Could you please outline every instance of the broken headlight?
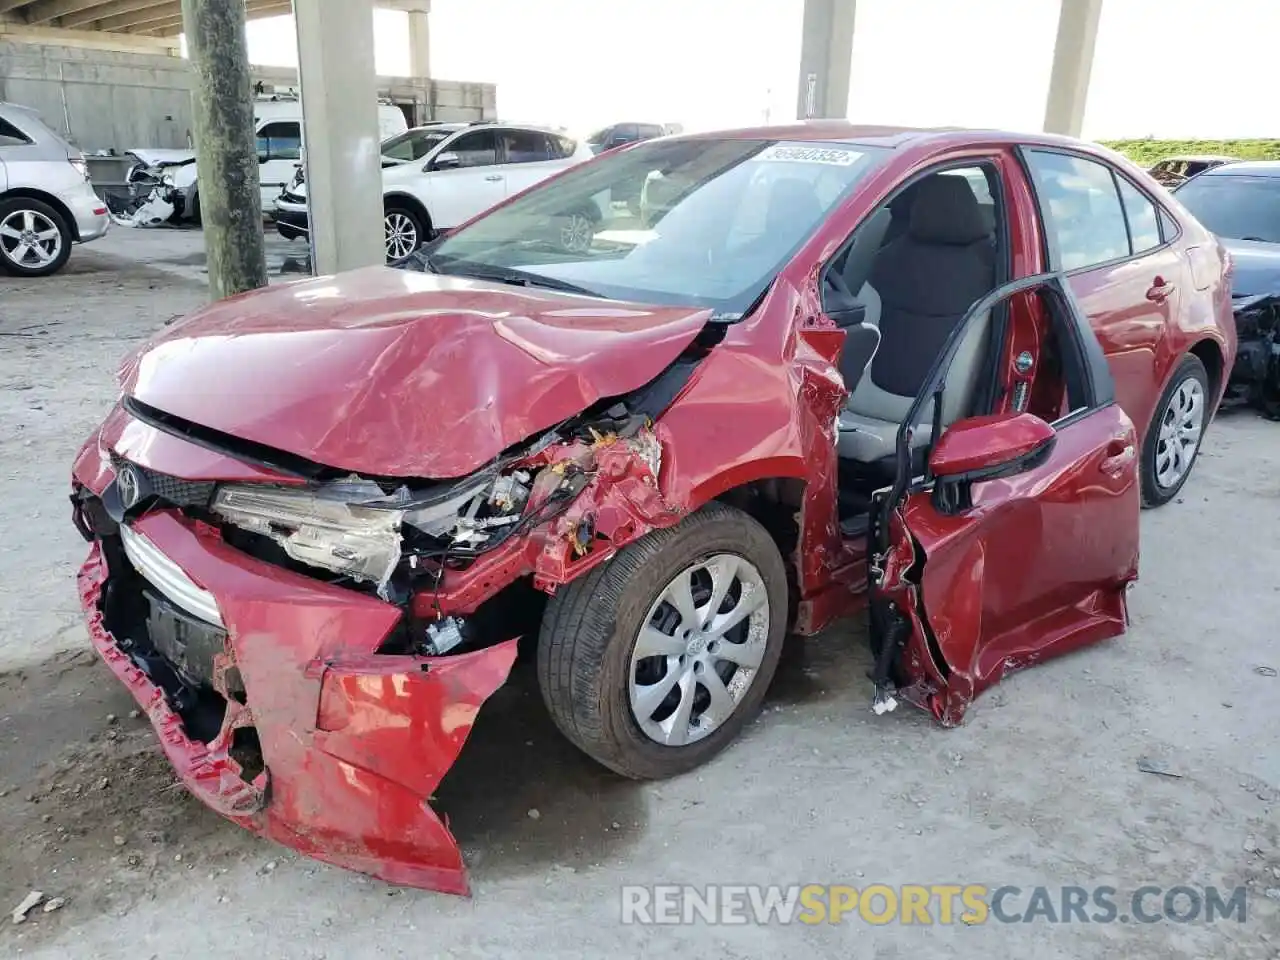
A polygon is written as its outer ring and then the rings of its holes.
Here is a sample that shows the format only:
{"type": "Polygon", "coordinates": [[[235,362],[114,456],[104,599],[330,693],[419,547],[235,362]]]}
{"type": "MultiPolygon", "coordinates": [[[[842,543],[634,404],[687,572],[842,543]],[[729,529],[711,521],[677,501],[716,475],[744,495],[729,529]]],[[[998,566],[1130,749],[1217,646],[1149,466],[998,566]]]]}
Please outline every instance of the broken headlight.
{"type": "Polygon", "coordinates": [[[389,495],[372,482],[355,477],[304,490],[260,485],[228,485],[219,488],[211,508],[220,518],[240,528],[272,539],[294,560],[379,586],[382,596],[402,556],[402,536],[406,525],[447,547],[478,547],[505,528],[518,523],[529,495],[531,476],[527,470],[463,480],[442,490],[420,495],[403,488],[389,495]]]}

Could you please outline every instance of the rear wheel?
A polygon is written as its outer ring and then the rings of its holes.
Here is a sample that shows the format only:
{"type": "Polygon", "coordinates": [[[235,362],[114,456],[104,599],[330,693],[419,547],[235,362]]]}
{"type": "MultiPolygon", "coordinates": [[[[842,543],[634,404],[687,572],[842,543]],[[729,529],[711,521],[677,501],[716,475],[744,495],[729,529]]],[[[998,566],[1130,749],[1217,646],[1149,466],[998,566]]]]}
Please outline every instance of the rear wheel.
{"type": "Polygon", "coordinates": [[[20,197],[0,201],[0,268],[13,275],[32,277],[48,276],[60,270],[66,263],[70,255],[73,240],[70,228],[63,216],[51,206],[39,200],[20,197]]]}
{"type": "Polygon", "coordinates": [[[384,214],[384,231],[386,250],[386,260],[388,264],[398,263],[408,257],[426,241],[426,228],[419,214],[407,206],[397,205],[387,205],[384,214]]]}
{"type": "Polygon", "coordinates": [[[721,504],[711,504],[671,529],[655,531],[620,552],[616,558],[558,592],[547,605],[539,638],[538,669],[541,691],[555,724],[574,744],[600,763],[630,778],[645,779],[669,777],[701,765],[731,742],[759,708],[776,669],[783,642],[788,608],[786,568],[768,531],[746,514],[721,504]]]}
{"type": "Polygon", "coordinates": [[[1144,442],[1141,477],[1143,504],[1149,507],[1161,506],[1176,496],[1191,473],[1209,418],[1209,379],[1203,362],[1192,353],[1183,357],[1161,396],[1144,442]]]}

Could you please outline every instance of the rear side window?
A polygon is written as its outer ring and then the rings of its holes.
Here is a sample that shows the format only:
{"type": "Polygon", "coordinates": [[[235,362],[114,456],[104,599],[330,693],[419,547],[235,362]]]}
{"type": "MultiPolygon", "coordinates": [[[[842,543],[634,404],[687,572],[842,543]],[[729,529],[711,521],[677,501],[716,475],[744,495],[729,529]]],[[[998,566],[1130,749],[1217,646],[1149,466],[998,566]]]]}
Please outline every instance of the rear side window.
{"type": "Polygon", "coordinates": [[[16,127],[3,119],[0,119],[0,147],[7,146],[27,145],[33,142],[16,127]]]}
{"type": "Polygon", "coordinates": [[[544,161],[551,159],[545,135],[537,131],[507,130],[500,133],[505,161],[509,163],[520,163],[544,161]]]}
{"type": "Polygon", "coordinates": [[[1117,176],[1119,190],[1128,223],[1132,254],[1141,253],[1159,246],[1162,241],[1156,205],[1124,176],[1117,176]]]}
{"type": "Polygon", "coordinates": [[[1128,256],[1131,252],[1125,216],[1116,183],[1110,168],[1103,164],[1072,155],[1030,149],[1026,155],[1035,183],[1046,228],[1056,242],[1061,269],[1071,270],[1102,263],[1128,256]]]}
{"type": "Polygon", "coordinates": [[[571,157],[577,152],[577,142],[571,138],[550,133],[547,138],[551,155],[554,159],[566,159],[571,157]]]}

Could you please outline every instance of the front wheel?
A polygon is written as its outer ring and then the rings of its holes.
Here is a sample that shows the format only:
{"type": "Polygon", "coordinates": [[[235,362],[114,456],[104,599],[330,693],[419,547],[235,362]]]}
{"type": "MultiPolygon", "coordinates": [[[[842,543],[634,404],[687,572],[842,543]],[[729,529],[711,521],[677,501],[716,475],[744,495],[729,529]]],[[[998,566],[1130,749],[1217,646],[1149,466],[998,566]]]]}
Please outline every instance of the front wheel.
{"type": "Polygon", "coordinates": [[[784,561],[768,532],[747,514],[718,503],[703,508],[673,528],[655,531],[621,551],[616,558],[558,592],[549,602],[542,622],[538,650],[539,685],[553,721],[569,740],[594,759],[617,772],[636,779],[667,778],[701,765],[729,744],[758,710],[778,664],[788,616],[788,589],[784,561]]]}
{"type": "Polygon", "coordinates": [[[426,231],[419,215],[408,207],[393,205],[385,207],[384,218],[384,233],[387,264],[392,265],[401,262],[417,250],[426,240],[426,231]]]}
{"type": "Polygon", "coordinates": [[[1161,506],[1176,496],[1190,475],[1209,419],[1209,379],[1203,362],[1193,354],[1187,354],[1182,359],[1161,396],[1144,442],[1141,477],[1143,504],[1149,507],[1161,506]]]}

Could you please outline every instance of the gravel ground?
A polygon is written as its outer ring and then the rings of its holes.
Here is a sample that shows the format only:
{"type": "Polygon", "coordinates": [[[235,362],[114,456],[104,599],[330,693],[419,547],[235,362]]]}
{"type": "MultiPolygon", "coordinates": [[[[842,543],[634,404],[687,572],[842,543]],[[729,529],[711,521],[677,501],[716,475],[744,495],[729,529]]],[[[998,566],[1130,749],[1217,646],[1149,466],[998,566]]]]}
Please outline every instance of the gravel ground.
{"type": "Polygon", "coordinates": [[[765,714],[734,747],[697,773],[655,786],[623,782],[578,757],[552,730],[525,669],[490,702],[439,798],[471,863],[476,896],[468,901],[386,885],[309,861],[227,825],[177,788],[131,702],[86,649],[71,578],[84,550],[69,521],[65,480],[74,451],[111,402],[116,361],[148,332],[205,300],[198,263],[178,242],[120,231],[77,253],[57,280],[0,280],[0,530],[0,908],[7,912],[33,888],[67,902],[16,927],[0,912],[0,957],[175,959],[237,953],[273,958],[643,956],[674,948],[704,957],[977,957],[1280,958],[1280,645],[1274,629],[1280,610],[1280,427],[1243,412],[1218,418],[1192,480],[1177,503],[1143,516],[1142,580],[1131,596],[1133,626],[1125,637],[1016,675],[978,700],[962,728],[944,732],[910,709],[873,718],[860,630],[854,625],[789,652],[765,714]],[[853,917],[841,924],[641,927],[620,924],[622,884],[829,883],[862,887],[873,882],[1037,887],[1112,885],[1125,893],[1143,885],[1247,887],[1247,922],[871,925],[853,917]]]}

